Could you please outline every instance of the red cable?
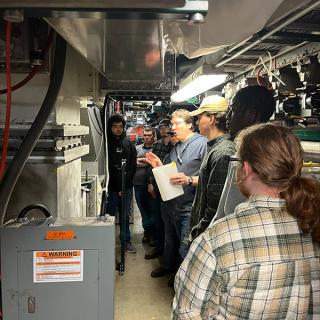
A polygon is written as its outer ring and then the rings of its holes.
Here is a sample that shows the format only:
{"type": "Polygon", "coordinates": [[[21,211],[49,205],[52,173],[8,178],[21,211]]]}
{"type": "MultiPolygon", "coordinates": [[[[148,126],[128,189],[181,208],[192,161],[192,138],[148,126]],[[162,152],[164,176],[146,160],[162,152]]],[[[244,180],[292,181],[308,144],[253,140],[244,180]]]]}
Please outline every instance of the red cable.
{"type": "MultiPolygon", "coordinates": [[[[35,66],[32,71],[28,74],[28,76],[21,81],[15,85],[11,87],[11,91],[14,91],[18,89],[24,85],[32,79],[42,66],[35,66]]],[[[7,89],[2,89],[1,91],[0,89],[0,94],[4,94],[7,93],[7,89]]]]}
{"type": "MultiPolygon", "coordinates": [[[[273,91],[272,83],[269,81],[269,85],[268,88],[267,86],[268,90],[273,91]]],[[[273,70],[275,73],[276,69],[276,56],[274,59],[274,68],[273,70]]]]}
{"type": "Polygon", "coordinates": [[[11,22],[6,20],[6,41],[5,48],[6,80],[7,91],[6,102],[6,115],[4,135],[4,140],[2,150],[0,166],[0,178],[2,177],[4,172],[7,156],[7,151],[9,136],[10,119],[11,109],[11,40],[11,22]]]}
{"type": "MultiPolygon", "coordinates": [[[[32,71],[28,74],[26,78],[25,78],[21,81],[12,87],[11,90],[14,91],[20,88],[30,81],[36,74],[44,65],[44,64],[40,66],[35,66],[32,71]]],[[[53,35],[53,31],[51,28],[51,30],[48,37],[48,41],[46,46],[43,50],[44,55],[45,55],[50,47],[52,40],[53,35]]],[[[0,94],[4,94],[7,93],[7,89],[2,89],[1,91],[0,89],[0,94]]]]}
{"type": "MultiPolygon", "coordinates": [[[[258,72],[256,78],[258,85],[263,86],[264,86],[260,81],[261,77],[261,75],[260,77],[261,72],[264,68],[262,67],[258,72]]],[[[269,82],[267,89],[269,90],[273,90],[272,85],[268,79],[268,84],[269,82]]]]}
{"type": "Polygon", "coordinates": [[[258,85],[262,86],[263,85],[260,81],[260,77],[261,79],[260,75],[261,71],[265,68],[262,67],[258,72],[256,78],[258,85]]]}

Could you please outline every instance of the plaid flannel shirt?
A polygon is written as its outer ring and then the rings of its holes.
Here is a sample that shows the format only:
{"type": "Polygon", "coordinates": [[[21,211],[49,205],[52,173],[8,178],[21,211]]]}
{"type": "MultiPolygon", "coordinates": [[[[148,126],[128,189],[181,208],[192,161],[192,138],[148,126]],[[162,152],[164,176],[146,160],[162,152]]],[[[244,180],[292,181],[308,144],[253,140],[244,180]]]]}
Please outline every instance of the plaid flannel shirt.
{"type": "Polygon", "coordinates": [[[169,153],[170,153],[172,146],[171,142],[170,142],[167,144],[164,143],[163,139],[159,139],[161,140],[157,140],[153,145],[153,150],[152,152],[157,155],[160,159],[162,161],[164,161],[165,156],[169,153]]]}
{"type": "Polygon", "coordinates": [[[285,204],[283,199],[276,199],[268,197],[256,196],[237,206],[234,214],[228,216],[218,221],[194,241],[188,254],[177,273],[175,280],[175,297],[173,303],[172,319],[288,319],[320,319],[320,243],[313,242],[309,234],[305,235],[300,231],[296,219],[289,215],[284,208],[285,204]]]}
{"type": "MultiPolygon", "coordinates": [[[[153,144],[152,148],[152,152],[159,157],[162,162],[164,162],[165,157],[170,153],[172,146],[171,142],[170,142],[167,144],[165,144],[163,138],[158,140],[153,144]]],[[[148,183],[152,183],[153,185],[157,187],[154,176],[152,172],[152,170],[150,167],[148,174],[148,178],[147,176],[148,183]]]]}
{"type": "Polygon", "coordinates": [[[212,140],[207,143],[207,153],[202,162],[199,172],[199,178],[191,213],[191,217],[189,229],[189,233],[191,232],[189,239],[192,241],[199,235],[206,230],[216,213],[219,202],[228,172],[228,168],[230,156],[234,155],[236,151],[235,147],[228,134],[224,134],[212,140]]]}

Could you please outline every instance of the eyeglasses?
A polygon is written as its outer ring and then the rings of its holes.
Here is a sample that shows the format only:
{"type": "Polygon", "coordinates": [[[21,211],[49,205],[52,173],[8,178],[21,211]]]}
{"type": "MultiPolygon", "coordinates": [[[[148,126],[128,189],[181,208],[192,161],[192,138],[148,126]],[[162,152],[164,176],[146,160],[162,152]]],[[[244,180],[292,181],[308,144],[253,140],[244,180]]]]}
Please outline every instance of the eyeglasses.
{"type": "Polygon", "coordinates": [[[239,161],[237,162],[242,162],[242,159],[236,156],[229,156],[229,161],[235,162],[239,161]]]}
{"type": "Polygon", "coordinates": [[[172,122],[169,126],[171,129],[174,125],[176,127],[183,123],[186,123],[183,121],[174,121],[176,122],[172,122]]]}
{"type": "Polygon", "coordinates": [[[152,134],[143,134],[144,137],[152,137],[154,135],[152,134]]]}

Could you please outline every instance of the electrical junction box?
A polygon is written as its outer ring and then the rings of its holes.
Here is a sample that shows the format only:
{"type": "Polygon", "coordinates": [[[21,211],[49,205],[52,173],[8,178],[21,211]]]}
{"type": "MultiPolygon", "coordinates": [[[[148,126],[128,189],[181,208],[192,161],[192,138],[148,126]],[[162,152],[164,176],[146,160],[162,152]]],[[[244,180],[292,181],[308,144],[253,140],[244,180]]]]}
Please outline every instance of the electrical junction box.
{"type": "Polygon", "coordinates": [[[1,243],[2,304],[3,320],[54,320],[58,319],[79,320],[112,320],[114,316],[114,286],[115,264],[115,237],[114,218],[110,217],[102,221],[94,218],[78,218],[37,220],[31,220],[21,223],[14,222],[8,224],[0,229],[1,243]]]}

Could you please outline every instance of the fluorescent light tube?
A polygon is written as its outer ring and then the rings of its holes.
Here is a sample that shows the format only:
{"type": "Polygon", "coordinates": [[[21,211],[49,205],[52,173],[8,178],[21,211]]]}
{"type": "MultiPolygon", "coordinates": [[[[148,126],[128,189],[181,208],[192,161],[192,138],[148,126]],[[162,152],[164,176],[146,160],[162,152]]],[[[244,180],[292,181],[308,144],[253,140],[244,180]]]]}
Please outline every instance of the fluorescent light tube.
{"type": "Polygon", "coordinates": [[[227,74],[220,74],[218,75],[202,75],[198,77],[176,92],[171,96],[171,101],[174,102],[181,102],[185,101],[206,91],[221,84],[226,80],[227,74]]]}

